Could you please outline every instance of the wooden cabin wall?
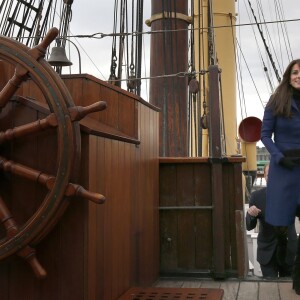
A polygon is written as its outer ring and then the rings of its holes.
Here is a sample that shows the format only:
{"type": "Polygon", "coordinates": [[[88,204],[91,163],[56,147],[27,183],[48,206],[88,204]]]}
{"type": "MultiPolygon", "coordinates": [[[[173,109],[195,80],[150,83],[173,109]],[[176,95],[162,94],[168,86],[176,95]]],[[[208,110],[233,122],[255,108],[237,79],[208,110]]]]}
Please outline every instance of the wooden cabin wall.
{"type": "Polygon", "coordinates": [[[138,109],[139,119],[139,127],[142,132],[151,128],[149,135],[143,135],[139,146],[91,135],[83,139],[89,146],[89,156],[90,160],[84,169],[89,170],[89,176],[84,177],[89,179],[88,185],[91,190],[100,192],[106,196],[107,202],[100,206],[93,203],[88,203],[88,258],[87,283],[89,295],[88,299],[115,299],[123,292],[135,285],[142,286],[149,286],[158,278],[159,266],[158,210],[158,149],[153,142],[153,137],[158,136],[158,122],[155,126],[152,122],[153,118],[159,120],[152,111],[149,115],[148,108],[140,104],[138,109]]]}
{"type": "MultiPolygon", "coordinates": [[[[38,258],[49,274],[46,279],[41,281],[35,278],[30,268],[21,259],[16,257],[0,262],[0,290],[1,300],[17,300],[21,299],[40,300],[97,300],[115,300],[130,287],[138,285],[150,285],[158,278],[159,272],[158,194],[158,177],[159,172],[158,153],[158,123],[159,113],[157,109],[135,96],[98,80],[91,76],[84,75],[73,80],[68,77],[66,82],[76,105],[87,105],[99,100],[106,100],[108,104],[107,111],[92,114],[82,123],[81,146],[81,163],[79,184],[92,191],[102,193],[108,199],[104,204],[98,205],[83,199],[72,199],[64,215],[51,232],[36,246],[38,258]]],[[[33,83],[29,81],[22,85],[18,94],[31,97],[38,102],[45,102],[42,96],[33,83]]],[[[39,107],[18,105],[19,109],[18,118],[25,119],[30,115],[33,121],[44,114],[37,111],[39,107]]],[[[48,143],[40,143],[37,151],[46,164],[52,162],[48,143]]],[[[31,143],[26,149],[26,154],[34,161],[36,153],[29,150],[37,143],[31,143]]],[[[22,193],[26,196],[26,186],[22,185],[22,193]]],[[[51,138],[51,145],[55,144],[55,139],[51,138]]],[[[42,141],[48,140],[46,135],[42,141]]]]}
{"type": "MultiPolygon", "coordinates": [[[[106,109],[100,113],[94,113],[89,115],[89,117],[118,130],[127,135],[138,139],[137,132],[138,119],[137,116],[137,102],[131,100],[134,99],[139,101],[143,100],[133,94],[100,80],[90,75],[84,74],[83,76],[79,75],[65,75],[62,77],[65,84],[68,88],[76,105],[87,106],[99,101],[106,101],[108,105],[106,109]]],[[[143,103],[147,104],[144,100],[143,103]]]]}
{"type": "MultiPolygon", "coordinates": [[[[208,158],[160,158],[160,165],[160,240],[160,272],[165,275],[182,275],[194,274],[198,276],[214,277],[215,268],[213,257],[214,241],[213,236],[214,232],[222,229],[213,227],[213,209],[218,203],[212,203],[212,164],[208,158]]],[[[243,212],[244,202],[242,190],[242,178],[241,161],[234,160],[222,164],[222,182],[224,209],[221,222],[223,226],[225,243],[223,257],[224,255],[225,277],[242,277],[246,270],[243,264],[245,259],[244,250],[245,244],[239,244],[243,237],[238,236],[245,233],[244,225],[240,224],[244,230],[237,232],[236,212],[243,212]]]]}

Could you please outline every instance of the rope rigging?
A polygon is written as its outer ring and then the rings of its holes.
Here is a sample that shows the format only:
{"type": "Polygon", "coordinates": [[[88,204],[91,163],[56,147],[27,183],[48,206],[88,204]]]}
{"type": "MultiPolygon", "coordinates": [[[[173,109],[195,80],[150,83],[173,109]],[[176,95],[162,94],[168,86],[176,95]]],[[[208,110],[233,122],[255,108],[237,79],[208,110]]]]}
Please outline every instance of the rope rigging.
{"type": "MultiPolygon", "coordinates": [[[[277,25],[278,31],[278,35],[279,39],[282,35],[284,42],[285,48],[288,59],[290,62],[293,58],[291,47],[287,31],[287,28],[285,23],[278,23],[277,25]]],[[[283,8],[282,3],[280,0],[276,0],[275,3],[276,15],[277,17],[276,18],[280,20],[284,20],[285,19],[284,12],[283,8]]],[[[281,69],[282,67],[282,73],[285,68],[282,64],[281,69]]],[[[281,57],[282,55],[282,50],[281,52],[281,57]]],[[[283,62],[283,59],[280,60],[283,62]]],[[[281,42],[280,45],[281,47],[281,42]]]]}
{"type": "MultiPolygon", "coordinates": [[[[70,37],[85,38],[102,39],[108,37],[116,36],[129,35],[147,35],[160,34],[166,32],[173,32],[188,31],[192,31],[190,30],[192,29],[189,28],[185,29],[178,29],[160,30],[144,31],[140,32],[122,33],[108,33],[98,32],[91,34],[87,34],[71,35],[67,37],[70,37]]],[[[299,22],[300,20],[300,19],[296,18],[297,19],[289,19],[272,21],[260,22],[253,22],[237,24],[231,25],[236,28],[241,27],[246,27],[250,26],[251,27],[258,24],[259,25],[264,25],[273,24],[295,22],[299,22]]],[[[200,26],[198,27],[194,27],[194,31],[208,30],[210,28],[208,27],[204,27],[200,26]]],[[[213,26],[212,28],[216,29],[232,27],[229,25],[219,25],[217,26],[213,26]]]]}
{"type": "MultiPolygon", "coordinates": [[[[250,69],[244,54],[243,49],[239,40],[243,40],[240,37],[238,41],[238,39],[236,39],[237,51],[237,57],[239,58],[239,54],[242,56],[242,60],[241,59],[239,59],[239,71],[236,75],[240,75],[240,80],[237,80],[238,84],[240,81],[241,85],[241,90],[239,90],[239,95],[240,97],[242,92],[242,97],[244,97],[243,81],[242,74],[242,61],[243,61],[245,64],[249,75],[261,104],[263,108],[264,106],[262,100],[250,69]]],[[[270,90],[269,94],[273,92],[274,88],[273,82],[271,76],[272,74],[269,73],[269,69],[267,67],[260,48],[256,34],[256,33],[253,26],[251,26],[251,29],[255,40],[256,46],[258,53],[262,66],[265,75],[267,79],[268,84],[270,88],[270,90]]],[[[247,115],[245,99],[243,99],[244,104],[243,105],[240,103],[241,107],[244,105],[245,113],[247,117],[247,115]]],[[[249,19],[250,21],[251,17],[247,7],[245,4],[245,8],[249,19]]]]}
{"type": "Polygon", "coordinates": [[[257,27],[261,36],[263,42],[269,58],[273,68],[275,74],[278,81],[279,82],[281,81],[281,77],[279,76],[278,71],[277,69],[271,53],[270,52],[269,48],[266,42],[265,38],[261,29],[257,21],[257,18],[252,7],[250,0],[248,0],[248,3],[252,12],[254,18],[256,22],[257,27]]]}
{"type": "Polygon", "coordinates": [[[50,28],[51,12],[55,12],[56,8],[56,1],[54,5],[53,0],[47,0],[47,7],[44,0],[37,1],[31,0],[27,2],[22,0],[17,0],[13,1],[2,1],[0,8],[1,23],[0,21],[1,34],[16,39],[16,40],[25,44],[30,47],[38,44],[41,38],[50,28]],[[41,25],[42,17],[42,13],[45,8],[45,16],[42,24],[41,25]]]}
{"type": "Polygon", "coordinates": [[[135,32],[143,32],[143,0],[131,1],[131,14],[129,19],[128,12],[128,6],[127,0],[120,0],[122,1],[115,0],[114,5],[114,16],[112,40],[111,58],[111,62],[109,80],[110,83],[120,86],[123,71],[123,67],[125,67],[125,71],[127,84],[127,90],[133,93],[140,95],[140,87],[141,83],[140,79],[141,75],[142,39],[142,34],[136,35],[135,32]],[[131,33],[128,29],[130,20],[131,22],[131,33]],[[117,54],[117,45],[118,43],[119,50],[117,54]],[[125,62],[123,65],[123,58],[125,58],[125,62]],[[120,29],[117,31],[118,24],[120,29]]]}
{"type": "MultiPolygon", "coordinates": [[[[278,21],[272,28],[274,31],[272,35],[267,25],[271,23],[266,21],[265,15],[261,0],[256,1],[257,16],[256,16],[249,0],[244,2],[247,14],[251,24],[251,17],[255,19],[255,27],[259,27],[259,35],[263,34],[267,38],[263,38],[264,46],[265,50],[267,42],[272,48],[267,47],[267,60],[264,59],[261,51],[261,47],[257,39],[254,27],[251,27],[256,44],[256,49],[258,52],[264,74],[264,78],[266,82],[266,86],[269,91],[269,95],[274,91],[276,83],[274,84],[272,76],[275,73],[276,77],[275,81],[280,81],[279,72],[275,66],[277,72],[271,72],[268,70],[274,70],[275,59],[281,73],[284,65],[285,56],[287,56],[289,60],[292,58],[292,53],[288,35],[286,29],[286,24],[284,21],[285,17],[282,2],[281,0],[275,0],[273,8],[275,12],[268,10],[269,16],[274,17],[273,13],[278,21]],[[270,60],[270,53],[272,49],[274,59],[270,60]],[[251,13],[247,10],[250,6],[251,13]],[[285,50],[287,55],[283,55],[285,50]],[[258,26],[259,23],[262,26],[258,26]]],[[[236,42],[238,52],[237,55],[239,59],[239,53],[243,56],[241,58],[246,65],[248,73],[253,84],[262,108],[264,108],[264,104],[258,91],[258,88],[254,80],[244,54],[243,51],[245,47],[242,47],[238,40],[236,42]]],[[[241,84],[241,85],[238,91],[240,102],[241,110],[244,105],[245,113],[247,116],[245,99],[242,99],[244,91],[242,80],[242,73],[241,60],[239,60],[239,69],[240,78],[236,81],[241,84]]]]}
{"type": "MultiPolygon", "coordinates": [[[[203,114],[200,120],[201,124],[201,132],[203,127],[204,130],[205,129],[207,128],[207,108],[206,89],[206,78],[204,75],[202,78],[202,82],[203,90],[202,88],[203,108],[203,114]]],[[[205,64],[205,57],[203,54],[205,53],[204,44],[205,46],[204,39],[204,35],[203,32],[200,39],[200,30],[198,30],[199,41],[201,40],[201,52],[199,50],[199,64],[198,68],[200,71],[201,67],[201,61],[203,67],[205,64]]],[[[198,19],[198,28],[202,28],[202,33],[205,28],[204,23],[204,18],[201,18],[201,27],[200,24],[200,16],[198,19]]],[[[202,4],[201,9],[203,15],[204,9],[204,5],[202,1],[201,6],[202,4]]],[[[200,7],[200,0],[198,0],[198,7],[200,7]]]]}
{"type": "MultiPolygon", "coordinates": [[[[215,26],[212,21],[208,28],[199,22],[198,26],[194,26],[186,29],[170,28],[166,28],[156,31],[143,31],[143,0],[132,1],[132,10],[131,19],[136,19],[131,21],[131,32],[118,30],[116,24],[112,33],[105,34],[100,32],[86,35],[71,35],[68,28],[64,26],[71,21],[72,15],[71,11],[66,18],[67,8],[59,15],[56,8],[59,1],[55,0],[42,1],[28,0],[26,6],[22,0],[15,0],[13,1],[1,1],[0,8],[1,17],[0,22],[1,33],[8,35],[26,43],[26,45],[37,44],[48,29],[54,25],[54,19],[58,17],[66,22],[60,26],[60,35],[69,38],[90,38],[99,39],[108,37],[112,37],[111,81],[114,83],[124,81],[116,75],[118,58],[117,51],[117,39],[126,36],[130,37],[130,42],[123,48],[125,54],[127,47],[128,49],[126,54],[122,55],[128,58],[125,64],[126,68],[128,89],[133,92],[140,94],[141,77],[142,36],[149,34],[159,34],[162,32],[179,32],[183,30],[187,30],[194,34],[198,33],[200,42],[200,30],[220,28],[228,27],[228,25],[220,26],[215,26]],[[13,19],[18,20],[19,24],[7,21],[13,19]],[[30,35],[25,28],[32,28],[30,35]],[[134,17],[134,11],[137,11],[134,17]]],[[[260,1],[257,2],[261,19],[256,18],[254,23],[249,23],[230,25],[231,27],[256,25],[265,37],[265,43],[268,43],[267,38],[270,34],[264,35],[262,25],[273,24],[277,24],[278,28],[278,32],[277,36],[283,36],[283,40],[287,48],[287,54],[290,60],[292,56],[291,46],[288,39],[286,26],[288,22],[292,22],[299,21],[299,19],[287,20],[285,18],[282,1],[274,0],[274,6],[277,21],[266,22],[262,14],[262,5],[260,1]]],[[[273,58],[273,63],[270,69],[267,64],[262,58],[260,54],[263,67],[268,83],[270,89],[273,90],[272,77],[269,71],[276,63],[273,58]]],[[[204,114],[206,107],[205,93],[202,95],[204,114]]],[[[206,86],[204,75],[201,81],[201,85],[204,91],[206,86]]],[[[216,59],[211,48],[210,55],[212,62],[216,59]]],[[[191,2],[198,1],[200,8],[203,4],[203,0],[194,0],[191,2]]],[[[115,6],[118,7],[121,1],[115,0],[115,6]]],[[[114,19],[118,18],[118,12],[116,9],[114,19]]],[[[275,78],[280,79],[278,70],[275,78]]],[[[125,67],[119,62],[119,68],[125,67]]],[[[277,57],[275,51],[272,58],[277,57]]],[[[199,62],[205,58],[199,57],[199,62]]],[[[213,34],[210,39],[214,40],[213,34]]],[[[208,8],[211,9],[211,2],[208,8]]],[[[203,42],[199,44],[203,47],[203,42]]],[[[122,1],[127,4],[128,1],[122,1]]],[[[145,75],[144,78],[150,78],[145,75]]],[[[272,39],[269,40],[271,45],[272,39]]],[[[171,72],[175,74],[179,72],[171,72]]],[[[192,68],[191,73],[194,73],[192,68]]],[[[114,23],[118,21],[114,20],[114,23]]]]}
{"type": "MultiPolygon", "coordinates": [[[[112,39],[112,47],[111,54],[112,52],[111,59],[111,64],[110,71],[109,82],[117,79],[116,72],[117,63],[116,48],[116,35],[114,35],[112,39]]],[[[117,3],[115,0],[114,11],[114,17],[113,28],[113,32],[114,34],[117,30],[117,17],[118,9],[117,11],[118,5],[117,7],[117,3]]]]}
{"type": "MultiPolygon", "coordinates": [[[[189,96],[188,105],[189,103],[188,114],[189,126],[188,128],[189,132],[188,136],[189,138],[188,143],[190,146],[190,156],[200,156],[200,139],[198,139],[199,133],[201,131],[201,127],[196,124],[200,124],[200,120],[198,117],[201,113],[201,107],[199,93],[199,83],[197,79],[195,74],[189,78],[189,96]],[[192,144],[194,140],[194,154],[192,150],[193,149],[192,144]]],[[[195,20],[194,15],[194,0],[192,0],[191,9],[191,14],[193,19],[191,25],[191,30],[189,46],[190,48],[190,60],[188,69],[193,73],[196,69],[195,64],[195,46],[194,35],[195,33],[193,29],[195,20]]]]}
{"type": "MultiPolygon", "coordinates": [[[[281,57],[281,60],[278,58],[279,56],[276,50],[276,47],[274,46],[275,40],[274,38],[271,38],[271,35],[268,26],[263,26],[263,31],[264,29],[267,39],[268,43],[270,46],[274,55],[276,62],[280,70],[280,73],[283,73],[284,68],[280,62],[281,61],[282,62],[283,61],[282,52],[282,36],[285,40],[285,36],[284,33],[280,30],[279,26],[283,24],[284,23],[278,23],[276,27],[276,32],[273,33],[273,37],[274,35],[278,40],[279,49],[280,49],[279,53],[281,57]]],[[[261,22],[265,22],[265,18],[262,5],[260,1],[257,1],[257,9],[261,22]]],[[[278,8],[277,1],[278,0],[275,0],[275,10],[276,18],[280,19],[280,15],[278,13],[277,6],[278,8]]],[[[272,16],[272,11],[270,13],[272,16]]]]}
{"type": "MultiPolygon", "coordinates": [[[[134,37],[132,34],[131,39],[130,60],[130,64],[128,58],[129,68],[127,68],[127,79],[128,77],[127,86],[129,91],[132,93],[135,87],[135,81],[130,79],[136,78],[135,77],[135,66],[134,61],[135,45],[134,37]]],[[[131,27],[132,33],[134,30],[134,7],[134,0],[132,0],[132,12],[131,19],[132,17],[131,27]]]]}
{"type": "MultiPolygon", "coordinates": [[[[122,78],[123,59],[125,55],[127,62],[128,65],[128,35],[125,36],[120,36],[119,46],[118,59],[119,59],[118,70],[117,78],[122,78]],[[125,37],[126,39],[126,50],[127,50],[124,55],[125,41],[125,37]]],[[[119,32],[128,32],[128,17],[127,4],[127,0],[121,0],[120,5],[120,15],[121,17],[119,27],[120,25],[119,32]]]]}
{"type": "Polygon", "coordinates": [[[216,52],[215,48],[214,31],[214,21],[213,16],[212,1],[208,1],[208,25],[209,23],[208,30],[208,39],[209,57],[210,65],[214,65],[217,64],[216,52]]]}
{"type": "MultiPolygon", "coordinates": [[[[142,35],[138,35],[140,36],[136,36],[136,46],[135,51],[136,55],[135,64],[135,71],[136,69],[135,78],[137,79],[135,87],[136,89],[136,94],[139,95],[141,94],[141,80],[138,79],[139,78],[141,77],[142,57],[142,51],[143,47],[142,40],[142,35]]],[[[137,7],[136,12],[137,10],[136,23],[136,32],[142,32],[143,30],[143,0],[137,0],[137,7]]]]}
{"type": "Polygon", "coordinates": [[[73,0],[65,0],[62,9],[60,21],[59,32],[59,36],[62,37],[62,46],[65,47],[66,41],[66,39],[65,39],[68,34],[69,30],[69,25],[72,19],[72,10],[71,8],[73,0]]]}

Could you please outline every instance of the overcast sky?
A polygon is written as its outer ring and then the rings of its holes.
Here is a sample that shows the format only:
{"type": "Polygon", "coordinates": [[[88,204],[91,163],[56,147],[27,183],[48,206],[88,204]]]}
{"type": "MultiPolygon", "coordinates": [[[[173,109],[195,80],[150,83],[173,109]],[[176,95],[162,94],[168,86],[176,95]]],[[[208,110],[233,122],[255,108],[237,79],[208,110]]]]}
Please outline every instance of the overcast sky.
{"type": "MultiPolygon", "coordinates": [[[[239,118],[244,118],[252,115],[262,119],[263,107],[270,95],[271,89],[263,70],[262,57],[270,72],[270,79],[274,87],[278,84],[260,36],[256,26],[237,26],[237,37],[241,50],[239,54],[238,74],[239,88],[237,97],[239,118]],[[245,103],[240,109],[239,103],[245,103]]],[[[73,16],[70,29],[72,35],[90,35],[98,32],[105,33],[113,33],[114,1],[104,1],[94,0],[84,1],[74,0],[73,7],[73,16]]],[[[267,42],[280,75],[289,62],[291,55],[294,59],[300,56],[300,36],[299,32],[300,21],[286,22],[283,28],[273,24],[262,26],[267,42]],[[285,38],[281,32],[287,30],[285,38]]],[[[100,39],[77,38],[76,42],[80,50],[82,63],[82,72],[91,74],[103,80],[107,80],[110,72],[111,49],[112,41],[111,36],[100,39]]],[[[252,6],[259,21],[271,22],[278,20],[278,12],[283,13],[285,20],[300,19],[300,5],[299,0],[262,0],[258,1],[250,0],[252,6]]],[[[238,0],[236,4],[237,24],[246,24],[255,22],[247,0],[238,0]]],[[[149,48],[150,35],[145,34],[144,39],[145,48],[143,53],[145,70],[141,77],[148,75],[144,72],[149,72],[148,58],[150,57],[149,48]]],[[[150,10],[151,0],[146,0],[144,4],[144,20],[151,17],[150,10]]],[[[78,65],[76,52],[71,52],[73,64],[73,73],[78,65]]],[[[142,82],[143,99],[148,100],[146,82],[142,82]]],[[[144,31],[150,31],[150,28],[145,25],[144,31]]]]}
{"type": "MultiPolygon", "coordinates": [[[[268,101],[271,91],[270,86],[264,74],[263,65],[260,56],[262,56],[269,71],[270,77],[273,87],[277,86],[278,82],[269,59],[261,37],[256,26],[241,26],[237,31],[237,37],[243,53],[244,58],[240,55],[240,67],[243,80],[243,91],[238,95],[238,99],[244,95],[247,107],[242,114],[245,118],[245,113],[262,118],[263,114],[263,107],[261,101],[264,105],[268,101]],[[246,63],[248,67],[250,71],[247,70],[246,63]]],[[[280,77],[291,59],[300,58],[299,50],[300,44],[299,28],[300,22],[295,20],[294,22],[287,22],[281,25],[277,24],[269,24],[261,27],[264,31],[264,35],[268,47],[271,52],[274,63],[280,77]]],[[[285,19],[286,20],[300,19],[300,4],[298,0],[282,0],[278,1],[270,0],[260,0],[264,21],[269,22],[285,19]],[[275,12],[281,9],[284,16],[279,19],[275,12]],[[275,7],[275,4],[284,5],[281,7],[275,7]]],[[[242,24],[255,22],[249,7],[248,0],[242,0],[237,3],[238,22],[242,24]]],[[[258,19],[261,20],[262,16],[257,5],[257,1],[251,0],[252,6],[258,19]]]]}

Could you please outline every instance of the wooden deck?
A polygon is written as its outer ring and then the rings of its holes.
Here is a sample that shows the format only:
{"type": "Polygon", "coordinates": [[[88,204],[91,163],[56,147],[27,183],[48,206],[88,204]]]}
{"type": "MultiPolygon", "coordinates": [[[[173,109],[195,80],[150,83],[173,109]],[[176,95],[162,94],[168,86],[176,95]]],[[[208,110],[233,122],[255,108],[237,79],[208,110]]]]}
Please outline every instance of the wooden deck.
{"type": "Polygon", "coordinates": [[[297,295],[292,288],[292,283],[291,279],[271,281],[254,279],[244,280],[229,279],[222,281],[215,281],[207,279],[196,279],[192,278],[176,279],[162,278],[156,282],[155,287],[163,287],[186,288],[220,288],[224,290],[223,300],[293,300],[300,299],[300,296],[297,295]]]}

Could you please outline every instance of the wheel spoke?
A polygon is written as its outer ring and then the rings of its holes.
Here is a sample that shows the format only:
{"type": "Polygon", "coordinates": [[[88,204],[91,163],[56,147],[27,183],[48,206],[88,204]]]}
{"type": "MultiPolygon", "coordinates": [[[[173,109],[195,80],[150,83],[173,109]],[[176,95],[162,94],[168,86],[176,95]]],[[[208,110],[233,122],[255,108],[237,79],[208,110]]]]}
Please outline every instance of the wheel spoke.
{"type": "MultiPolygon", "coordinates": [[[[30,123],[12,128],[0,133],[0,144],[13,139],[22,137],[30,135],[47,129],[52,127],[53,128],[57,127],[58,123],[57,124],[57,119],[54,113],[51,114],[44,118],[30,123]]],[[[78,121],[82,119],[86,116],[91,113],[100,111],[106,109],[106,102],[100,101],[88,106],[84,107],[80,106],[71,107],[69,110],[72,122],[78,121]]]]}
{"type": "Polygon", "coordinates": [[[20,67],[16,67],[15,73],[12,78],[8,81],[0,93],[0,109],[2,109],[8,102],[18,89],[23,81],[26,79],[28,71],[26,69],[19,66],[20,67]]]}
{"type": "MultiPolygon", "coordinates": [[[[45,270],[41,265],[38,260],[36,256],[36,250],[28,245],[27,244],[24,248],[17,252],[17,255],[21,257],[27,261],[31,267],[36,276],[41,279],[46,277],[47,274],[45,270]]],[[[4,226],[6,230],[7,234],[7,239],[10,239],[14,237],[18,232],[18,226],[8,209],[5,203],[2,198],[1,196],[0,199],[0,220],[1,222],[4,226]]]]}
{"type": "MultiPolygon", "coordinates": [[[[3,170],[30,180],[35,181],[44,186],[49,190],[53,188],[56,178],[53,176],[34,169],[12,161],[0,156],[0,166],[3,170]]],[[[68,183],[66,187],[64,195],[70,197],[76,196],[96,203],[101,204],[105,202],[105,197],[98,193],[91,192],[85,189],[81,186],[77,184],[72,183],[68,183]]]]}
{"type": "Polygon", "coordinates": [[[78,121],[82,119],[87,115],[91,113],[100,111],[104,110],[107,106],[106,102],[104,101],[100,101],[86,107],[78,106],[77,106],[69,108],[70,115],[71,117],[71,121],[78,121]]]}
{"type": "Polygon", "coordinates": [[[46,271],[39,262],[36,256],[36,250],[30,246],[28,245],[24,247],[24,248],[17,252],[17,255],[27,261],[37,278],[42,279],[46,277],[47,276],[47,272],[46,271]]]}
{"type": "Polygon", "coordinates": [[[40,119],[36,121],[23,125],[15,127],[11,129],[7,129],[6,131],[2,132],[0,132],[0,144],[13,139],[22,137],[26,136],[42,131],[51,127],[57,127],[57,121],[56,117],[54,113],[52,113],[44,119],[40,119]]]}
{"type": "MultiPolygon", "coordinates": [[[[8,102],[18,89],[23,81],[25,81],[28,77],[28,70],[17,63],[15,70],[15,72],[13,76],[7,83],[0,93],[0,109],[2,109],[8,102]]],[[[35,47],[27,51],[30,56],[37,60],[44,56],[47,48],[50,44],[55,38],[57,36],[58,32],[57,28],[52,28],[47,34],[41,43],[35,47]]]]}
{"type": "Polygon", "coordinates": [[[1,196],[0,198],[0,220],[6,230],[6,235],[8,239],[11,238],[17,234],[18,228],[16,223],[6,205],[1,196]]]}

